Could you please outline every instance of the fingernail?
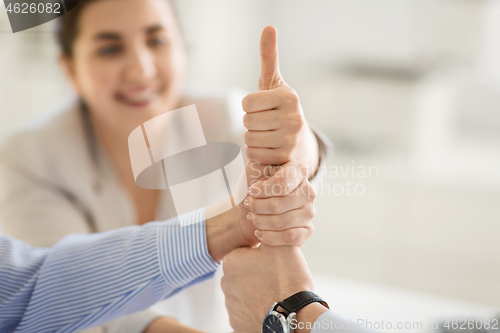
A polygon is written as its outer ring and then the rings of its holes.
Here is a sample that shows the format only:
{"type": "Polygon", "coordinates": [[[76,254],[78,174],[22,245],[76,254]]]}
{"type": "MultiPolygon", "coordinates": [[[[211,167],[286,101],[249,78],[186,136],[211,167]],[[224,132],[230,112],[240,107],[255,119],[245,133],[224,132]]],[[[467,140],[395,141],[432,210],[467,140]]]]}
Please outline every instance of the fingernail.
{"type": "Polygon", "coordinates": [[[250,208],[249,200],[247,197],[244,202],[245,207],[248,209],[250,208]]]}
{"type": "Polygon", "coordinates": [[[258,230],[254,230],[256,231],[254,233],[257,238],[261,238],[263,234],[262,231],[258,230]]]}
{"type": "Polygon", "coordinates": [[[248,221],[252,222],[252,218],[251,213],[248,213],[246,217],[248,221]]]}
{"type": "Polygon", "coordinates": [[[251,186],[248,191],[249,195],[254,196],[258,193],[258,189],[252,186],[251,186]]]}

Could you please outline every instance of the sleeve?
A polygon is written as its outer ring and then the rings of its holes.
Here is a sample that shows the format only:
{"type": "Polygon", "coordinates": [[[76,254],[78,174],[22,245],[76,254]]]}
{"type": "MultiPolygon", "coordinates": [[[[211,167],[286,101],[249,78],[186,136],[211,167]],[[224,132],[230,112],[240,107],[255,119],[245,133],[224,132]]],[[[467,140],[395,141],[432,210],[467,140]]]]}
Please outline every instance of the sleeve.
{"type": "MultiPolygon", "coordinates": [[[[32,246],[51,247],[68,234],[88,234],[92,232],[90,217],[70,193],[47,180],[43,173],[37,172],[40,168],[43,151],[36,143],[36,136],[31,133],[21,133],[4,142],[0,149],[0,220],[2,232],[16,239],[23,241],[32,246]]],[[[136,333],[143,332],[152,321],[163,314],[151,308],[108,322],[99,328],[95,327],[80,333],[88,333],[101,332],[112,333],[136,333]]]]}
{"type": "Polygon", "coordinates": [[[318,185],[319,181],[325,177],[327,173],[326,163],[328,159],[333,153],[333,145],[329,139],[318,129],[313,126],[309,125],[309,126],[315,135],[318,143],[319,153],[319,161],[318,168],[316,173],[310,180],[311,184],[315,184],[318,185]]]}
{"type": "MultiPolygon", "coordinates": [[[[317,318],[315,322],[310,324],[311,326],[311,333],[349,333],[376,333],[378,332],[367,328],[363,325],[357,321],[354,321],[341,316],[331,311],[326,311],[317,318]]],[[[308,323],[303,323],[306,325],[308,323]]]]}
{"type": "Polygon", "coordinates": [[[163,222],[153,222],[141,227],[133,226],[100,234],[67,236],[52,248],[46,249],[31,247],[22,242],[5,237],[0,238],[0,332],[73,332],[104,323],[116,318],[146,309],[155,303],[172,295],[187,287],[212,277],[219,265],[212,260],[207,249],[205,226],[205,208],[185,215],[180,223],[180,217],[163,222]]]}

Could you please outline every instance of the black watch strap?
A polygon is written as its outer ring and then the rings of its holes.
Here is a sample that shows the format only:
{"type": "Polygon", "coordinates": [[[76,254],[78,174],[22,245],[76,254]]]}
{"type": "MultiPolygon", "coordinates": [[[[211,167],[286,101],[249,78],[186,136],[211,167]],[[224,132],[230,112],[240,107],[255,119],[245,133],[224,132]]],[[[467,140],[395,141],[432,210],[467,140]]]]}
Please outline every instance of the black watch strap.
{"type": "Polygon", "coordinates": [[[278,303],[278,305],[290,314],[290,313],[295,312],[308,305],[315,302],[319,302],[324,306],[329,309],[328,304],[319,296],[313,292],[309,291],[304,291],[297,293],[278,303]]]}

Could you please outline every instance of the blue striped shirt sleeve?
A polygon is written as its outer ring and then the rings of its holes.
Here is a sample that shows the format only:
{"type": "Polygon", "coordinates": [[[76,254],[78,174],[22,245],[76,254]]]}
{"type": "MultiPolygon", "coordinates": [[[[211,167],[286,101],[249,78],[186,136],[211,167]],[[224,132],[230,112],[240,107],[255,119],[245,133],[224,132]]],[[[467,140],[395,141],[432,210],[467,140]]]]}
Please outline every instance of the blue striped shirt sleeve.
{"type": "Polygon", "coordinates": [[[67,236],[50,249],[35,248],[7,237],[0,237],[0,332],[72,332],[102,324],[113,319],[145,309],[191,285],[212,277],[219,265],[212,260],[207,249],[205,226],[205,208],[182,216],[188,223],[181,225],[178,217],[164,222],[153,222],[143,226],[132,226],[100,234],[67,236]]]}

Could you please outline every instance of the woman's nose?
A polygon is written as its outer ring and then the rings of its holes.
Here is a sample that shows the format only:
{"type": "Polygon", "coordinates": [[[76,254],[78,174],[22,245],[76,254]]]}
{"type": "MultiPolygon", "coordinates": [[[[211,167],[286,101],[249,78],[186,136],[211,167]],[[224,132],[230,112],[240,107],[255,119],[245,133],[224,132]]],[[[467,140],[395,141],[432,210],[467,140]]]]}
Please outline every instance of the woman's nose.
{"type": "Polygon", "coordinates": [[[140,48],[132,51],[128,57],[124,75],[127,82],[131,82],[142,81],[156,77],[156,67],[153,55],[151,53],[149,50],[140,48]]]}

